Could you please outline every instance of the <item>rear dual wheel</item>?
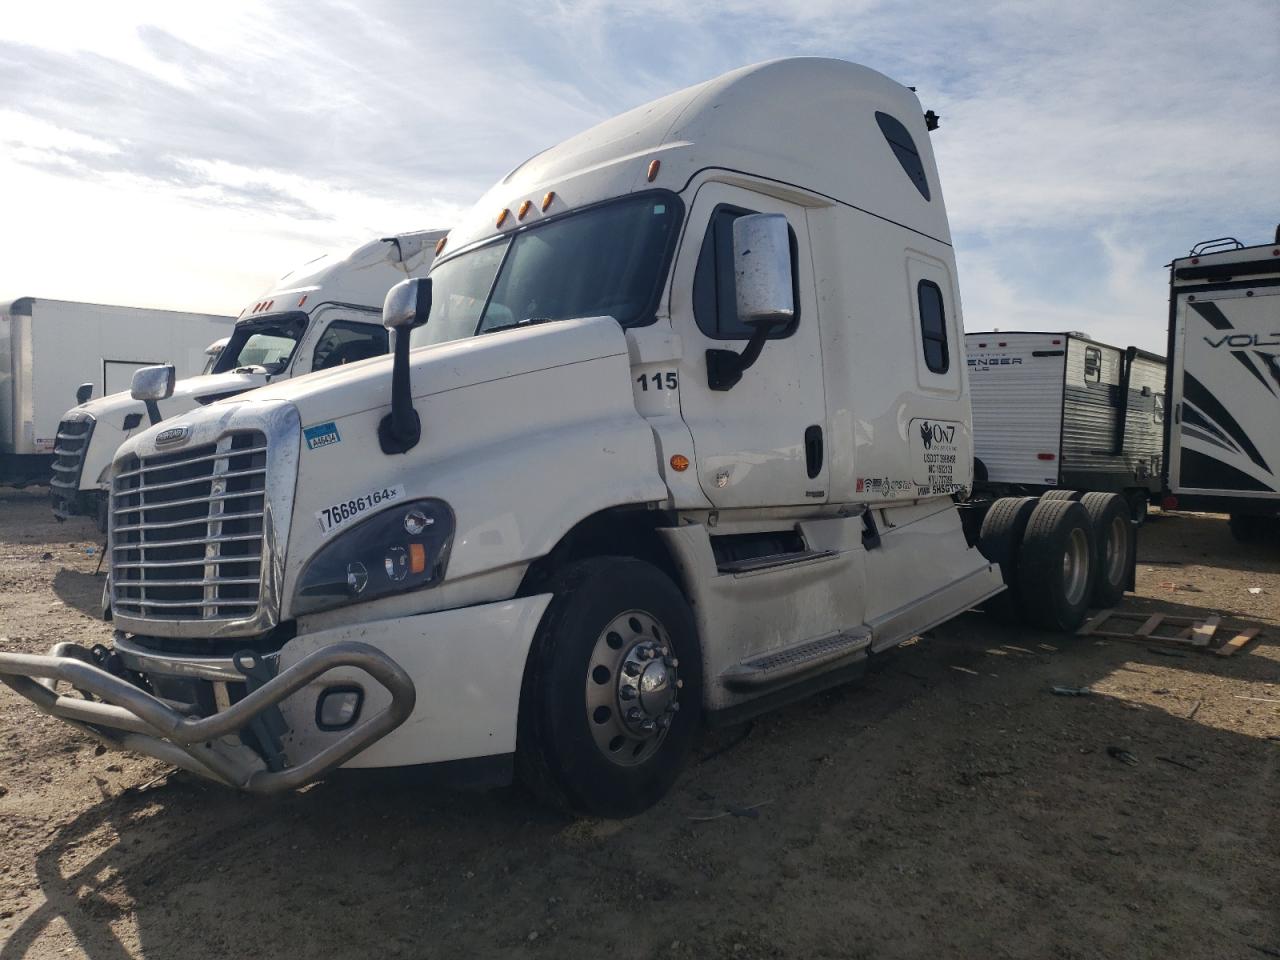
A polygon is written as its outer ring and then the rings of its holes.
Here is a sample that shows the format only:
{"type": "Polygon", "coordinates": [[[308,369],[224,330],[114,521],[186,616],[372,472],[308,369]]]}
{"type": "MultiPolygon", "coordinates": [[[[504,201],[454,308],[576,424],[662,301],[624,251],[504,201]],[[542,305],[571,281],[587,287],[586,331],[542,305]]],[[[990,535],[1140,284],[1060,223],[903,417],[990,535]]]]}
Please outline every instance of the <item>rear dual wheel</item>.
{"type": "Polygon", "coordinates": [[[1019,548],[1016,580],[1020,613],[1026,621],[1049,630],[1068,632],[1076,630],[1084,620],[1092,597],[1096,575],[1096,543],[1092,519],[1080,503],[1071,500],[1042,498],[1031,513],[1019,548]]]}
{"type": "Polygon", "coordinates": [[[1081,498],[1080,503],[1090,517],[1094,529],[1096,578],[1092,599],[1097,606],[1109,606],[1121,600],[1127,586],[1136,548],[1136,535],[1129,508],[1125,498],[1114,493],[1089,492],[1081,498]]]}

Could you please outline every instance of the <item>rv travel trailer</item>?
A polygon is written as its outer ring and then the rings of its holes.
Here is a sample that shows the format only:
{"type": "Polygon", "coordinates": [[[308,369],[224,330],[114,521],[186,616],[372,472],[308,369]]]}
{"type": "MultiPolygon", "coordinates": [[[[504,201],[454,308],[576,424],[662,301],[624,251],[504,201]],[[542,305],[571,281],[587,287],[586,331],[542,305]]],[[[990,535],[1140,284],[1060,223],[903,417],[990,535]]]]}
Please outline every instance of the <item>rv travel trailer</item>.
{"type": "Polygon", "coordinates": [[[110,467],[109,594],[115,636],[110,650],[59,644],[46,657],[0,652],[0,678],[45,711],[89,730],[109,746],[142,752],[228,785],[262,794],[295,788],[335,768],[427,765],[471,782],[522,779],[542,798],[570,809],[620,817],[654,804],[673,783],[701,724],[730,722],[850,678],[884,651],[990,598],[1009,596],[1019,615],[1047,629],[1075,630],[1090,603],[1113,603],[1131,578],[1136,534],[1123,497],[1093,492],[1079,502],[1018,498],[968,503],[974,453],[955,260],[926,117],[913,91],[870,69],[841,61],[804,57],[745,67],[611,119],[529,159],[496,184],[451,232],[428,277],[401,281],[387,296],[382,320],[394,333],[394,354],[283,381],[197,408],[127,438],[110,467]]]}
{"type": "Polygon", "coordinates": [[[1136,521],[1144,519],[1148,500],[1160,490],[1166,364],[1163,357],[1132,347],[1116,347],[1095,341],[1080,333],[978,332],[966,334],[967,363],[972,404],[977,484],[1001,495],[1052,490],[1117,492],[1125,496],[1136,521]]]}
{"type": "Polygon", "coordinates": [[[388,289],[403,278],[426,275],[444,230],[417,232],[371,241],[349,251],[319,257],[288,273],[242,310],[228,336],[208,345],[201,355],[206,364],[184,367],[183,379],[176,378],[168,395],[150,402],[132,397],[126,380],[120,392],[83,403],[66,412],[59,426],[51,490],[54,513],[60,518],[76,514],[97,516],[105,531],[106,475],[117,448],[125,439],[158,421],[278,380],[387,353],[389,336],[381,323],[381,303],[388,289]]]}
{"type": "Polygon", "coordinates": [[[61,415],[71,403],[128,389],[135,370],[150,365],[170,362],[184,377],[200,372],[205,361],[205,349],[211,340],[229,334],[234,318],[198,313],[97,304],[32,297],[22,297],[0,305],[0,481],[47,483],[59,436],[61,415]]]}
{"type": "Polygon", "coordinates": [[[1165,426],[1165,501],[1169,508],[1229,513],[1232,533],[1245,542],[1265,538],[1280,543],[1280,227],[1274,243],[1246,246],[1232,238],[1204,242],[1171,263],[1167,393],[1171,400],[1165,426]]]}

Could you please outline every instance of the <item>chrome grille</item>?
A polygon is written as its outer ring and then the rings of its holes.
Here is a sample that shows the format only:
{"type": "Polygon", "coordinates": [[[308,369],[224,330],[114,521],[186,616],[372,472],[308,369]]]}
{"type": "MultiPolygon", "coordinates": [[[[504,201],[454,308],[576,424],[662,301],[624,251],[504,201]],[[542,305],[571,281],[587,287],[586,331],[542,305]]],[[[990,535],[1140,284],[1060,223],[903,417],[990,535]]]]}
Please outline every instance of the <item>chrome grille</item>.
{"type": "Polygon", "coordinates": [[[54,448],[53,473],[50,483],[52,501],[55,514],[63,518],[75,514],[84,460],[96,422],[90,414],[79,414],[61,421],[57,430],[54,448]]]}
{"type": "Polygon", "coordinates": [[[140,457],[132,454],[117,461],[113,478],[111,508],[111,585],[113,610],[127,616],[152,620],[242,620],[254,616],[260,605],[266,524],[267,441],[262,431],[250,430],[227,433],[214,442],[176,452],[140,457]]]}

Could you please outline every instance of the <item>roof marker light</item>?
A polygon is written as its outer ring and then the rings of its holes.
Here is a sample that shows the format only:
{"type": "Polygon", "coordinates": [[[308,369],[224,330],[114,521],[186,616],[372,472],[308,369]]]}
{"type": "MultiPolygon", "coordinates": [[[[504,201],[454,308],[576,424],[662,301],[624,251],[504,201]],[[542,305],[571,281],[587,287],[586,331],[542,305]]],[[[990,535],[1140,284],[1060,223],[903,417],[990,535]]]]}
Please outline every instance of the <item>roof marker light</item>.
{"type": "Polygon", "coordinates": [[[504,208],[498,216],[496,221],[496,225],[499,229],[504,225],[510,215],[509,209],[504,208]]]}
{"type": "Polygon", "coordinates": [[[447,241],[447,237],[441,237],[437,242],[435,246],[435,256],[439,256],[444,249],[447,241]]]}
{"type": "Polygon", "coordinates": [[[272,298],[267,304],[265,308],[266,310],[270,310],[274,303],[274,301],[272,298]]]}
{"type": "Polygon", "coordinates": [[[546,212],[556,198],[556,195],[554,191],[548,191],[542,199],[541,206],[542,212],[546,212]]]}
{"type": "Polygon", "coordinates": [[[532,205],[532,201],[526,198],[519,206],[517,214],[517,219],[522,221],[528,213],[532,205]]]}
{"type": "Polygon", "coordinates": [[[661,165],[661,161],[657,159],[653,159],[649,164],[647,172],[647,178],[648,182],[653,182],[656,178],[659,172],[661,165]]]}
{"type": "Polygon", "coordinates": [[[307,299],[308,295],[304,294],[298,301],[297,307],[302,307],[305,303],[307,299]]]}

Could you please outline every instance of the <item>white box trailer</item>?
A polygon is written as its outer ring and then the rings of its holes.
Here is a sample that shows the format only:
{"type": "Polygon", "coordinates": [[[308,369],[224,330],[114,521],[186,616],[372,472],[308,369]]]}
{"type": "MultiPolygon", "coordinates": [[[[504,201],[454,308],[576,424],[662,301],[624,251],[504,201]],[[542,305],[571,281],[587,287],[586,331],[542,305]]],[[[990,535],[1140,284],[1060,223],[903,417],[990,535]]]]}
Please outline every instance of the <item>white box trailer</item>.
{"type": "Polygon", "coordinates": [[[1143,518],[1149,498],[1160,490],[1166,359],[1133,346],[1116,347],[1075,332],[990,332],[966,333],[966,349],[974,421],[976,483],[1002,496],[1017,493],[1039,494],[1051,489],[1124,493],[1136,518],[1143,518]]]}
{"type": "Polygon", "coordinates": [[[1280,418],[1280,228],[1273,244],[1246,246],[1233,238],[1204,242],[1170,264],[1169,364],[1166,390],[1171,399],[1165,430],[1165,496],[1168,507],[1230,514],[1233,534],[1244,541],[1269,536],[1280,539],[1280,418]]]}
{"type": "Polygon", "coordinates": [[[228,316],[58,300],[25,296],[0,305],[0,479],[10,482],[48,482],[60,419],[70,404],[77,402],[77,388],[90,383],[92,397],[128,390],[134,371],[143,366],[172,362],[181,376],[200,373],[211,341],[229,335],[235,318],[228,316]]]}

